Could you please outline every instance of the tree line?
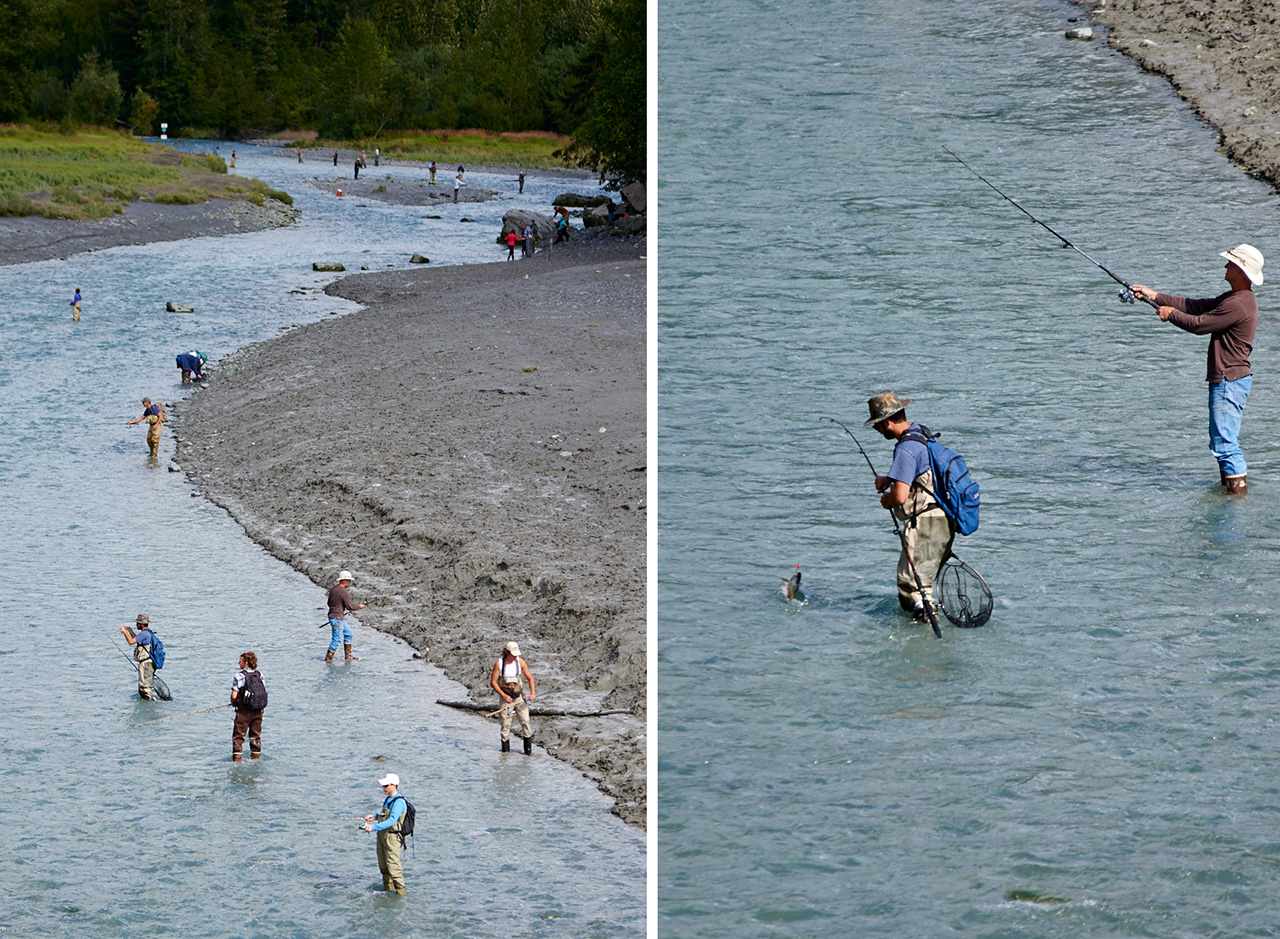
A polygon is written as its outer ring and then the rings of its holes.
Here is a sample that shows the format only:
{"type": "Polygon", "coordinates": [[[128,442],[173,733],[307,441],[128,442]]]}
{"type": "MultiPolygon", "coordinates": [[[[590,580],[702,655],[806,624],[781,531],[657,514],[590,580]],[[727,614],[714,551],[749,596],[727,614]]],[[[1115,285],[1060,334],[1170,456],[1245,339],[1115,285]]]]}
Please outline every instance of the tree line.
{"type": "Polygon", "coordinates": [[[124,123],[140,134],[154,134],[161,119],[179,134],[240,139],[267,136],[280,129],[313,128],[329,139],[374,138],[386,130],[476,128],[495,131],[544,130],[571,136],[573,154],[619,183],[642,179],[645,171],[646,0],[6,0],[0,6],[0,121],[42,120],[64,125],[124,123]]]}

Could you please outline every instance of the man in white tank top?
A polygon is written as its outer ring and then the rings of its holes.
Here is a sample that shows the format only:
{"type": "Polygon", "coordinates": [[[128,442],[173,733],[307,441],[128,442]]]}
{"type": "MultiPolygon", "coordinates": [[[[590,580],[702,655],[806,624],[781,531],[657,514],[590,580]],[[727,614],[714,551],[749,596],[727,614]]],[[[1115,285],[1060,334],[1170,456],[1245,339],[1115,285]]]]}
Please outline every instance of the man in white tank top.
{"type": "Polygon", "coordinates": [[[528,703],[536,698],[536,687],[533,677],[521,655],[517,643],[513,641],[505,645],[500,659],[495,662],[491,674],[490,686],[499,694],[502,701],[501,751],[506,752],[510,750],[510,729],[514,717],[519,717],[524,743],[524,754],[532,754],[532,734],[528,703]],[[528,682],[528,696],[524,692],[524,681],[528,682]]]}

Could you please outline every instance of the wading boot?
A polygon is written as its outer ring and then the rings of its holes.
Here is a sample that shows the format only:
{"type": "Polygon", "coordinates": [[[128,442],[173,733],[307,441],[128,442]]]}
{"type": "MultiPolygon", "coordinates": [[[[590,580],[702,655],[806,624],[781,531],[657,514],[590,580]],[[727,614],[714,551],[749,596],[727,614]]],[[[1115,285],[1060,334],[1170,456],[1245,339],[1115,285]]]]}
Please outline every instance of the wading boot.
{"type": "Polygon", "coordinates": [[[242,753],[238,752],[233,752],[232,761],[238,763],[243,761],[242,753]]]}
{"type": "Polygon", "coordinates": [[[501,741],[501,752],[510,752],[510,743],[509,739],[501,741]]]}
{"type": "Polygon", "coordinates": [[[1234,476],[1225,476],[1224,481],[1228,495],[1243,495],[1247,494],[1247,474],[1241,474],[1234,476]]]}
{"type": "Polygon", "coordinates": [[[350,643],[346,643],[344,646],[345,654],[345,658],[348,660],[355,658],[352,653],[352,647],[350,643]]]}
{"type": "Polygon", "coordinates": [[[333,662],[335,650],[329,649],[326,654],[325,659],[326,662],[333,662]]]}
{"type": "Polygon", "coordinates": [[[259,760],[261,755],[259,751],[251,751],[250,756],[251,760],[259,760]]]}
{"type": "Polygon", "coordinates": [[[532,755],[532,736],[523,737],[523,746],[525,755],[532,755]]]}

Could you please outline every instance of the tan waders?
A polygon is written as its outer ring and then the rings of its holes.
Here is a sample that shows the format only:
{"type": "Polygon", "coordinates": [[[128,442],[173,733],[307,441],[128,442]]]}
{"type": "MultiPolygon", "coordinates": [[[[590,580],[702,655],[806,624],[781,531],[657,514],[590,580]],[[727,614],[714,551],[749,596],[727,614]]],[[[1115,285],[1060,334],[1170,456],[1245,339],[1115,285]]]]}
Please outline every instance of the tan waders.
{"type": "MultiPolygon", "coordinates": [[[[397,826],[378,832],[376,836],[377,858],[383,881],[383,890],[394,890],[399,896],[404,896],[406,891],[401,860],[402,846],[397,826]]],[[[382,821],[389,817],[390,811],[384,808],[379,814],[377,820],[382,821]]]]}

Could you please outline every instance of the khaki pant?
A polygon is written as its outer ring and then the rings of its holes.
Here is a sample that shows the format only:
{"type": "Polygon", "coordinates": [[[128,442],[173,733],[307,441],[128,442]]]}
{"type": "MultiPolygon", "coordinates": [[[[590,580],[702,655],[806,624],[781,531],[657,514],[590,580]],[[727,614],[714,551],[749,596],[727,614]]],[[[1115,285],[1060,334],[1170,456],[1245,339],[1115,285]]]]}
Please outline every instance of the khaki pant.
{"type": "Polygon", "coordinates": [[[153,661],[143,652],[143,658],[138,661],[138,692],[140,697],[149,700],[154,699],[153,688],[153,681],[155,670],[153,661]]]}
{"type": "Polygon", "coordinates": [[[954,535],[946,515],[940,510],[935,509],[904,523],[905,535],[905,548],[900,556],[897,568],[897,581],[900,604],[904,610],[911,611],[923,605],[923,599],[916,584],[908,554],[915,564],[915,569],[924,588],[924,597],[932,601],[932,587],[941,567],[950,556],[950,550],[954,535]]]}
{"type": "Polygon", "coordinates": [[[389,829],[377,833],[377,854],[379,867],[382,874],[384,890],[394,890],[402,896],[406,891],[401,860],[402,847],[399,834],[389,829]]]}
{"type": "Polygon", "coordinates": [[[72,305],[73,317],[73,321],[80,321],[81,317],[81,302],[77,302],[72,305]]]}
{"type": "Polygon", "coordinates": [[[528,703],[522,693],[514,699],[511,705],[504,704],[502,712],[502,718],[501,741],[509,741],[511,725],[514,719],[518,717],[523,732],[521,737],[528,738],[532,736],[528,703]]]}

